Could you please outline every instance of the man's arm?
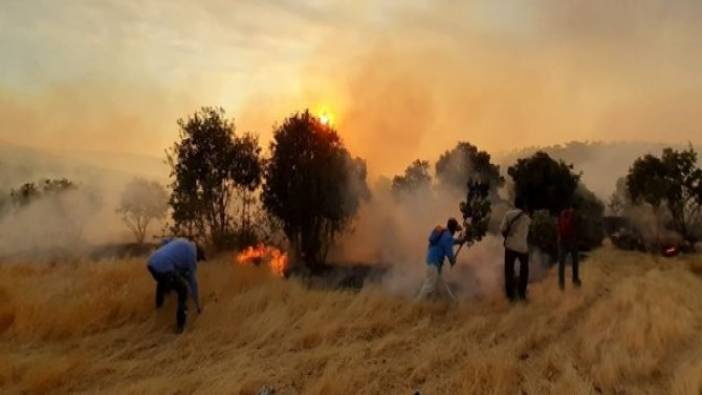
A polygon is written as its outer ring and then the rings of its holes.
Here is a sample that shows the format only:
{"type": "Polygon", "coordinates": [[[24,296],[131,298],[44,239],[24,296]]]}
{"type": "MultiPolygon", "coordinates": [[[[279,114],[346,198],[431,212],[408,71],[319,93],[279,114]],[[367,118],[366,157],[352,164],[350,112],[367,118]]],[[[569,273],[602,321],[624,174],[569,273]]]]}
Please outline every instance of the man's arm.
{"type": "Polygon", "coordinates": [[[507,230],[508,224],[508,217],[507,212],[503,217],[500,227],[500,234],[502,234],[504,235],[507,230]]]}
{"type": "Polygon", "coordinates": [[[449,261],[452,266],[456,263],[456,260],[455,255],[453,249],[454,244],[454,240],[453,236],[449,234],[449,237],[442,237],[443,247],[445,251],[445,254],[449,261]]]}

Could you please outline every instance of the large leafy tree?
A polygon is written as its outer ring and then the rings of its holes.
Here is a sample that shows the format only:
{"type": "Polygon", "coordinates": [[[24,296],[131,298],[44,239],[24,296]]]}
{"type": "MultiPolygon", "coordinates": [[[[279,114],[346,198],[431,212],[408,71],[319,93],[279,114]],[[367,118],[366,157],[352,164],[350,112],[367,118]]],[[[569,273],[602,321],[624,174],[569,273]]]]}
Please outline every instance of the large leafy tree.
{"type": "Polygon", "coordinates": [[[580,175],[573,172],[572,166],[562,161],[556,161],[546,153],[540,151],[527,158],[521,158],[507,170],[513,181],[516,195],[522,197],[529,208],[533,210],[547,210],[556,215],[568,204],[573,202],[573,197],[579,182],[580,175]]]}
{"type": "Polygon", "coordinates": [[[169,202],[173,212],[173,232],[202,239],[207,235],[215,245],[224,242],[232,231],[233,223],[230,206],[237,190],[253,191],[260,183],[261,171],[260,150],[257,139],[250,135],[236,136],[233,122],[225,118],[225,111],[220,108],[205,107],[185,119],[179,119],[180,138],[168,153],[168,159],[171,166],[172,192],[169,202]]]}
{"type": "Polygon", "coordinates": [[[504,184],[504,179],[500,174],[499,166],[492,163],[490,154],[485,151],[481,151],[475,146],[467,142],[459,142],[453,149],[445,152],[441,155],[435,166],[437,178],[440,184],[457,190],[462,192],[466,190],[469,181],[485,183],[490,184],[491,194],[504,184]]]}
{"type": "Polygon", "coordinates": [[[661,157],[657,157],[649,154],[637,159],[630,169],[626,179],[627,190],[633,202],[638,203],[649,203],[656,211],[666,207],[672,218],[672,227],[687,240],[693,240],[696,232],[693,226],[699,219],[702,202],[702,172],[697,163],[697,154],[691,146],[687,149],[679,151],[669,148],[663,150],[661,157]]]}
{"type": "Polygon", "coordinates": [[[165,188],[157,182],[148,180],[141,178],[135,178],[126,185],[121,197],[117,212],[122,216],[122,220],[132,233],[134,234],[137,244],[143,244],[150,224],[154,221],[165,217],[168,209],[168,194],[165,188]]]}
{"type": "Polygon", "coordinates": [[[604,228],[604,220],[605,204],[591,191],[582,183],[579,183],[573,197],[572,204],[576,213],[576,233],[578,236],[578,244],[581,249],[588,250],[601,245],[605,237],[604,228]]]}
{"type": "Polygon", "coordinates": [[[417,159],[410,164],[405,170],[403,175],[398,175],[393,178],[392,183],[392,192],[396,197],[422,190],[428,190],[431,186],[432,178],[429,172],[430,166],[429,162],[417,159]]]}
{"type": "Polygon", "coordinates": [[[242,242],[251,243],[256,237],[252,221],[252,211],[254,211],[256,200],[254,197],[254,193],[259,187],[261,183],[263,174],[263,161],[261,157],[261,148],[257,136],[248,133],[234,139],[234,159],[232,163],[231,173],[235,186],[240,198],[240,235],[245,238],[242,242]]]}
{"type": "Polygon", "coordinates": [[[323,123],[307,111],[289,116],[274,132],[274,138],[270,145],[270,159],[266,165],[262,197],[263,204],[268,213],[278,219],[294,253],[304,263],[311,266],[321,265],[325,262],[328,250],[338,234],[346,229],[359,207],[361,200],[368,195],[365,163],[359,158],[354,159],[344,146],[337,132],[330,126],[323,123]]]}

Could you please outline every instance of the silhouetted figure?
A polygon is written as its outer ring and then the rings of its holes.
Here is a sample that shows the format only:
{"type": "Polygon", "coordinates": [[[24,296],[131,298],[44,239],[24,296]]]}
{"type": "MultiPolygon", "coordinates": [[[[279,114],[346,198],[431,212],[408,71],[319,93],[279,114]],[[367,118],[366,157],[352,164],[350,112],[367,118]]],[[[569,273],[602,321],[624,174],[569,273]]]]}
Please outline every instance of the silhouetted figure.
{"type": "Polygon", "coordinates": [[[565,287],[565,265],[567,257],[570,256],[572,263],[572,282],[577,287],[581,286],[581,281],[579,277],[579,260],[578,241],[576,227],[576,214],[571,204],[559,214],[558,223],[559,251],[559,267],[558,271],[559,277],[559,286],[562,291],[565,287]]]}
{"type": "Polygon", "coordinates": [[[198,261],[206,260],[203,249],[193,242],[183,238],[169,239],[149,257],[147,267],[156,282],[156,308],[160,308],[163,304],[165,294],[171,291],[175,291],[178,298],[178,304],[176,317],[177,321],[177,332],[181,334],[185,326],[187,315],[187,303],[188,291],[191,294],[199,314],[201,310],[196,272],[198,261]]]}
{"type": "Polygon", "coordinates": [[[526,300],[527,294],[527,287],[529,275],[529,249],[527,240],[531,221],[529,215],[525,210],[522,198],[518,197],[515,200],[515,208],[507,212],[504,217],[500,228],[502,234],[505,239],[504,243],[505,249],[505,289],[507,298],[511,301],[515,301],[517,298],[521,300],[526,300]],[[515,261],[518,259],[520,263],[520,271],[516,292],[515,296],[515,261]]]}

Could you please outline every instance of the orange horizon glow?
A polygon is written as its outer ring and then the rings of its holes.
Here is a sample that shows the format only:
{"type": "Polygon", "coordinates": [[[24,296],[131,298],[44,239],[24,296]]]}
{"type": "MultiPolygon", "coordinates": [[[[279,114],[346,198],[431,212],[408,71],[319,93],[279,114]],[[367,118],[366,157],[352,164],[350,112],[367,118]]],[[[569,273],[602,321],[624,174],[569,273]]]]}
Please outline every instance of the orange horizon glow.
{"type": "MultiPolygon", "coordinates": [[[[697,50],[702,28],[691,15],[702,15],[702,6],[694,2],[614,2],[605,8],[598,2],[494,2],[483,0],[447,5],[423,1],[323,2],[289,8],[278,2],[183,2],[145,7],[133,0],[109,3],[97,2],[48,2],[39,7],[29,2],[11,2],[0,15],[0,45],[8,55],[0,82],[0,143],[32,147],[73,157],[89,151],[157,157],[178,138],[177,121],[204,106],[222,106],[241,131],[257,133],[264,148],[272,140],[273,128],[291,114],[308,108],[321,125],[336,130],[351,153],[367,161],[369,174],[392,177],[417,158],[432,160],[461,140],[494,154],[573,141],[629,141],[702,144],[702,113],[697,110],[702,99],[701,58],[697,50]],[[84,23],[86,15],[103,30],[84,23]]],[[[131,172],[132,162],[117,164],[131,172]]]]}

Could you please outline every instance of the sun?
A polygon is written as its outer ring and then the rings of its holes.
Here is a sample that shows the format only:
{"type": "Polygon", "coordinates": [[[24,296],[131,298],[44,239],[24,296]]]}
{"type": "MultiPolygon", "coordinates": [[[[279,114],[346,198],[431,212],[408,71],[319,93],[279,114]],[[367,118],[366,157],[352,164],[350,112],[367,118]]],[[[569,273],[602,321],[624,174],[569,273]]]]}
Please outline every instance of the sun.
{"type": "Polygon", "coordinates": [[[321,123],[328,126],[331,122],[331,118],[328,113],[324,113],[320,115],[320,119],[319,117],[321,123]]]}
{"type": "Polygon", "coordinates": [[[320,123],[326,126],[331,126],[333,123],[333,116],[328,110],[324,109],[320,111],[319,112],[319,119],[320,123]]]}

